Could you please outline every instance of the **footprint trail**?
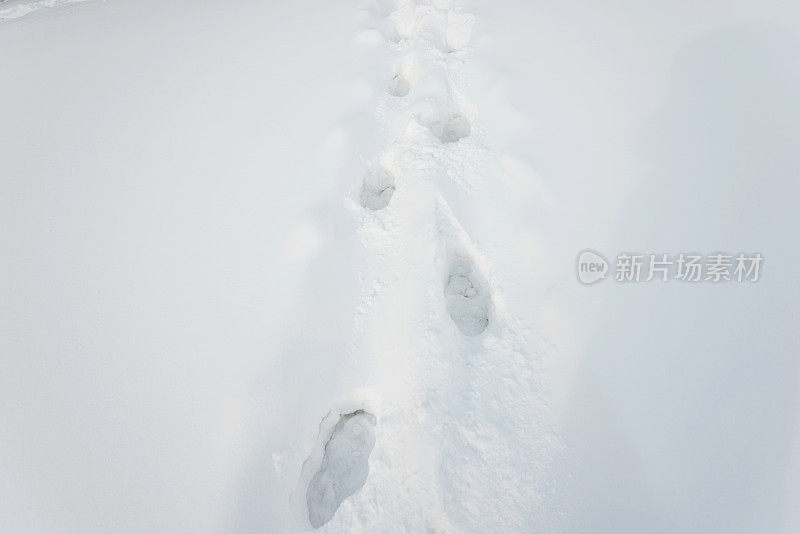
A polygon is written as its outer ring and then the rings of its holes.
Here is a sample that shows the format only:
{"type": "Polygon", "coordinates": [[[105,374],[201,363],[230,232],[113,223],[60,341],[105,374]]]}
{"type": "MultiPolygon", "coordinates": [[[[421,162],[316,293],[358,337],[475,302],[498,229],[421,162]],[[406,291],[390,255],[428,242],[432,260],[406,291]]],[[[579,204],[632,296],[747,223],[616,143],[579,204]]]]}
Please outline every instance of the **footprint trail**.
{"type": "Polygon", "coordinates": [[[558,440],[549,423],[538,355],[550,351],[546,346],[531,346],[524,327],[507,312],[499,285],[494,282],[488,234],[471,235],[482,215],[471,208],[490,198],[497,203],[487,169],[497,167],[497,157],[488,148],[479,110],[471,101],[470,70],[477,16],[463,11],[456,1],[373,0],[365,5],[363,19],[371,37],[359,40],[376,47],[374,37],[381,34],[387,62],[371,81],[378,92],[374,134],[379,149],[359,155],[365,163],[361,175],[354,175],[347,202],[363,252],[358,274],[358,306],[350,351],[366,379],[352,387],[369,389],[377,399],[369,412],[358,410],[342,416],[328,436],[319,468],[305,481],[307,517],[312,527],[340,531],[460,532],[465,531],[525,532],[547,530],[537,521],[550,504],[546,476],[558,440]]]}

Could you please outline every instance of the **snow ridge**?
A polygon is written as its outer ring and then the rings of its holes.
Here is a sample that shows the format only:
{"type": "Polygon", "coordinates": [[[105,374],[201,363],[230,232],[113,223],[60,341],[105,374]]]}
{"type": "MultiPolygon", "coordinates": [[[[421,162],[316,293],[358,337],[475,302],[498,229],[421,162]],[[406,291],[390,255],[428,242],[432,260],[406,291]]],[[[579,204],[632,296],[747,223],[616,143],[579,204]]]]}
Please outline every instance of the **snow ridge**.
{"type": "Polygon", "coordinates": [[[5,0],[0,2],[0,22],[7,20],[16,19],[35,11],[70,3],[77,3],[87,1],[85,0],[37,0],[33,1],[27,0],[5,0]]]}

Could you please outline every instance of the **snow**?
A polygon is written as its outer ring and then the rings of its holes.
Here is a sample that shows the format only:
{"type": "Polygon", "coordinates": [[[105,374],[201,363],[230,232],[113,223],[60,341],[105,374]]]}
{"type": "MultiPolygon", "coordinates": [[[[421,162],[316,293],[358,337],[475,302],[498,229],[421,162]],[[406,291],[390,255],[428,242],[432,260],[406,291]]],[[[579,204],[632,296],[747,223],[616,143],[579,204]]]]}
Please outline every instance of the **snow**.
{"type": "Polygon", "coordinates": [[[797,531],[800,487],[797,303],[797,156],[800,17],[793,6],[766,2],[588,3],[374,0],[314,1],[9,0],[0,3],[0,99],[4,111],[0,126],[0,353],[5,371],[0,378],[0,524],[10,532],[554,532],[797,531]],[[764,279],[752,286],[582,285],[575,279],[575,256],[589,247],[611,259],[617,252],[760,251],[765,257],[764,279]]]}
{"type": "Polygon", "coordinates": [[[18,18],[38,10],[59,6],[64,4],[87,1],[85,0],[40,0],[36,1],[26,0],[2,0],[0,3],[0,21],[18,18]]]}
{"type": "Polygon", "coordinates": [[[377,167],[368,169],[364,179],[360,195],[361,206],[373,210],[379,210],[384,208],[388,205],[395,190],[395,178],[390,172],[378,165],[377,167]]]}
{"type": "Polygon", "coordinates": [[[483,332],[488,327],[491,305],[491,299],[488,283],[478,271],[467,255],[458,251],[452,251],[456,247],[452,245],[448,247],[448,275],[444,291],[448,313],[461,332],[468,336],[474,336],[483,332]]]}
{"type": "Polygon", "coordinates": [[[324,455],[320,466],[308,483],[306,497],[309,520],[312,528],[318,528],[331,520],[341,503],[361,488],[366,480],[369,472],[368,459],[375,443],[375,417],[361,409],[352,413],[340,415],[339,420],[324,445],[324,455]]]}

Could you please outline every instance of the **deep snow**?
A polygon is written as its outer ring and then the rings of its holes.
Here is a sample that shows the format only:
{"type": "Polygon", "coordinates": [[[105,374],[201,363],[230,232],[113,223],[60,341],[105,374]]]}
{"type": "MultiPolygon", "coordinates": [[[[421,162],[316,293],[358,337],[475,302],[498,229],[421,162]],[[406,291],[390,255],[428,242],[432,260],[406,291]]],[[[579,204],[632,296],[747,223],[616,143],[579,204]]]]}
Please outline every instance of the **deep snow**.
{"type": "Polygon", "coordinates": [[[800,530],[800,422],[796,323],[798,222],[796,214],[800,16],[796,7],[778,2],[503,2],[317,1],[10,0],[0,3],[0,186],[0,354],[5,372],[0,377],[0,523],[8,532],[290,532],[314,528],[332,532],[764,532],[800,530]],[[574,276],[574,255],[589,246],[605,253],[758,250],[767,258],[764,278],[754,286],[579,285],[574,276]]]}

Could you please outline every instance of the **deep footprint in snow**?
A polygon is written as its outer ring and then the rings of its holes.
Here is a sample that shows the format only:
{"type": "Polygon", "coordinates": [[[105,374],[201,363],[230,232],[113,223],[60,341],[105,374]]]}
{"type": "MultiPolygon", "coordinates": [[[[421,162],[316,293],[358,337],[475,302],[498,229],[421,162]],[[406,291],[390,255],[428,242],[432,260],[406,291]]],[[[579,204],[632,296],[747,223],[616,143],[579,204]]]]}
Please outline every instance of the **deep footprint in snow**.
{"type": "Polygon", "coordinates": [[[380,210],[387,207],[395,191],[395,178],[389,171],[382,167],[375,167],[368,170],[363,182],[360,194],[360,201],[362,206],[374,211],[380,210]]]}
{"type": "Polygon", "coordinates": [[[491,304],[487,283],[469,260],[458,256],[451,264],[450,270],[445,289],[446,307],[451,318],[462,333],[468,336],[475,336],[483,332],[489,324],[489,312],[491,304]]]}
{"type": "Polygon", "coordinates": [[[456,113],[445,119],[433,122],[428,127],[433,134],[443,143],[454,143],[465,137],[469,136],[471,132],[471,126],[468,120],[460,113],[456,113]]]}
{"type": "Polygon", "coordinates": [[[410,91],[410,82],[404,77],[402,73],[397,73],[392,78],[387,85],[387,91],[390,95],[398,97],[405,97],[410,91]]]}
{"type": "Polygon", "coordinates": [[[361,409],[341,416],[324,448],[324,454],[321,465],[310,481],[306,495],[309,519],[313,528],[318,528],[330,521],[343,501],[355,493],[364,485],[369,471],[368,460],[375,443],[375,430],[376,420],[373,415],[361,409]]]}

